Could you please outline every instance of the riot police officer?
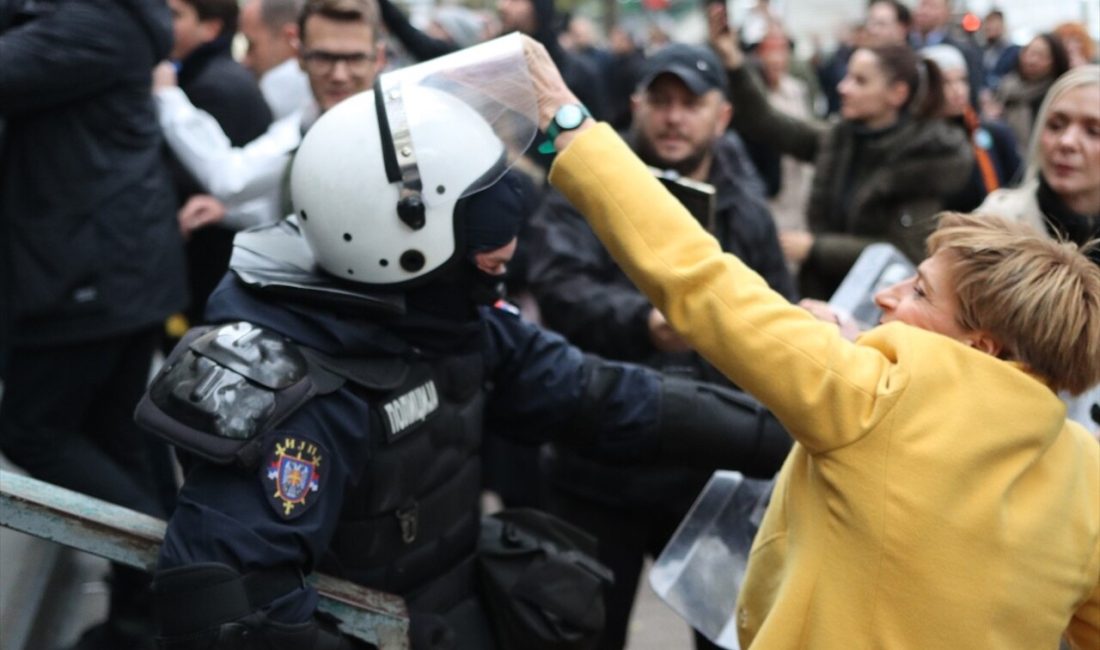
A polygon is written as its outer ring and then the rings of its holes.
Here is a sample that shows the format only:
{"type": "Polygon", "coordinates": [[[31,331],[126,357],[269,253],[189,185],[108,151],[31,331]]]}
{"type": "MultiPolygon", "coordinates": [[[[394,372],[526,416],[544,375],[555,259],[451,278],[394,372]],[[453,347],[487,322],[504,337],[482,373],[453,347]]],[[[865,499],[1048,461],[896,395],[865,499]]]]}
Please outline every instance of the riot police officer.
{"type": "Polygon", "coordinates": [[[329,649],[360,647],[314,615],[318,596],[300,577],[315,569],[405,597],[412,615],[413,648],[493,648],[495,643],[475,592],[473,557],[479,530],[480,448],[483,430],[506,431],[536,445],[550,436],[620,461],[693,458],[709,466],[775,461],[790,446],[785,433],[724,390],[585,355],[562,338],[521,320],[494,292],[515,246],[520,201],[506,168],[535,135],[535,102],[518,35],[380,77],[373,91],[352,97],[326,112],[306,135],[290,173],[296,216],[280,224],[238,235],[230,273],[209,300],[207,319],[216,324],[193,331],[173,350],[138,411],[139,421],[187,452],[187,476],[161,552],[154,587],[164,648],[329,649]]]}

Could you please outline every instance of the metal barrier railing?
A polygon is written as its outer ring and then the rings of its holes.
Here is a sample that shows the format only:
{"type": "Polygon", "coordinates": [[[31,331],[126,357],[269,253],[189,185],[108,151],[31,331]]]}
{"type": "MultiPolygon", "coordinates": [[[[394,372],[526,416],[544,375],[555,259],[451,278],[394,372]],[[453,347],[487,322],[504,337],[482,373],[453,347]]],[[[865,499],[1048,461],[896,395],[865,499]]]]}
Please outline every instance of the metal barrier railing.
{"type": "MultiPolygon", "coordinates": [[[[0,525],[132,567],[153,571],[166,526],[164,521],[32,478],[0,470],[0,525]]],[[[308,579],[322,597],[318,608],[340,619],[342,631],[378,646],[382,650],[408,650],[408,614],[404,601],[400,597],[323,575],[314,575],[308,579]]]]}

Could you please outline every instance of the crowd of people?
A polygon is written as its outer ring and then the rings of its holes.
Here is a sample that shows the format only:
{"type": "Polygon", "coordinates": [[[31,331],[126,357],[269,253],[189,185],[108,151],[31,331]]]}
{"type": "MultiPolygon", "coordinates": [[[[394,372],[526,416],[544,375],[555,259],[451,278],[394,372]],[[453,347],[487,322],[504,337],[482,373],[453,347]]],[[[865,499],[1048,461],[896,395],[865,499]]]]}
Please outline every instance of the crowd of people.
{"type": "MultiPolygon", "coordinates": [[[[949,0],[874,0],[835,51],[804,60],[767,0],[734,26],[723,3],[704,2],[707,42],[685,43],[613,26],[604,46],[589,19],[559,15],[552,0],[498,0],[493,12],[443,5],[417,24],[390,0],[0,0],[0,452],[33,476],[170,521],[155,576],[113,566],[109,618],[82,635],[75,648],[286,648],[349,650],[366,646],[316,614],[318,596],[302,576],[318,570],[404,596],[411,612],[413,649],[513,648],[479,593],[476,557],[484,489],[497,493],[505,506],[542,508],[595,538],[595,559],[614,575],[588,603],[541,603],[578,649],[622,650],[643,565],[662,550],[715,468],[778,480],[735,613],[743,647],[1013,647],[1100,646],[1100,147],[1100,64],[1087,28],[1069,22],[1017,45],[1007,37],[1011,16],[993,9],[977,34],[962,30],[949,0]],[[884,326],[853,333],[825,304],[870,244],[891,243],[920,269],[915,278],[876,295],[884,326]],[[516,66],[485,76],[482,101],[515,119],[503,130],[444,85],[417,82],[418,63],[447,65],[495,36],[524,34],[516,66]],[[532,81],[532,96],[507,96],[532,81]]],[[[695,648],[717,647],[696,632],[695,648]]]]}

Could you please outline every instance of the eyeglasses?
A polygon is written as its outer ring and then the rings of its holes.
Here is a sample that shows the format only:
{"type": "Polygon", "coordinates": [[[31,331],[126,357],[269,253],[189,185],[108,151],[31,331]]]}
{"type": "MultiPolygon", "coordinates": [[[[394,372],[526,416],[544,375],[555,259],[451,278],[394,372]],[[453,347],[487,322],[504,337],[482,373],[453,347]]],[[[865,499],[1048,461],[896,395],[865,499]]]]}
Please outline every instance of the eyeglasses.
{"type": "Polygon", "coordinates": [[[303,53],[303,59],[309,71],[320,75],[326,75],[333,71],[337,63],[342,62],[346,65],[349,73],[356,75],[364,74],[368,71],[369,67],[376,59],[376,55],[363,52],[345,53],[337,53],[318,50],[310,50],[303,53]]]}

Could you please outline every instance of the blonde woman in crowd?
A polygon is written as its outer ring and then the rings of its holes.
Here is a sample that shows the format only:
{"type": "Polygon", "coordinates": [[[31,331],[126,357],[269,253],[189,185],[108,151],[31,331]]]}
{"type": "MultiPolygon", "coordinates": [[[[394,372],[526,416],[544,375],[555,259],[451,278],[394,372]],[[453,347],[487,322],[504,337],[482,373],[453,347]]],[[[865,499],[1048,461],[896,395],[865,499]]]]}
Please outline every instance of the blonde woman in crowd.
{"type": "MultiPolygon", "coordinates": [[[[977,210],[1022,221],[1049,235],[1081,244],[1100,235],[1100,66],[1093,64],[1076,67],[1061,77],[1051,88],[1037,115],[1035,132],[1030,145],[1024,182],[1019,188],[997,190],[977,210]]],[[[1077,399],[1069,400],[1070,415],[1100,436],[1100,385],[1077,399]]],[[[1100,265],[1100,250],[1093,249],[1092,260],[1100,265]]]]}

